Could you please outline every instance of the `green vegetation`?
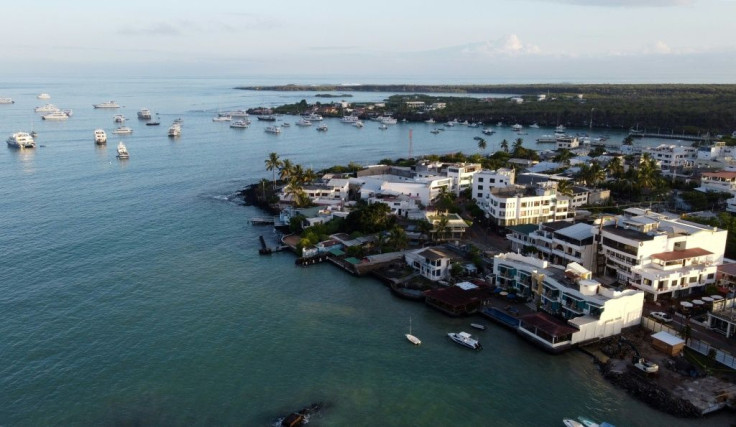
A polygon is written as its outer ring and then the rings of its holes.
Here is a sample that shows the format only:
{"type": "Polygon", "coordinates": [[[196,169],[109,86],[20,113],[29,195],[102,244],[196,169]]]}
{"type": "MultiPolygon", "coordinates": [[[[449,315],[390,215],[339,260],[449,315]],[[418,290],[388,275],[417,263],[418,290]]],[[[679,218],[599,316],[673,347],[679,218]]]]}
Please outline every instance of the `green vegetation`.
{"type": "Polygon", "coordinates": [[[732,258],[736,256],[736,218],[730,214],[725,212],[719,212],[716,217],[707,219],[689,215],[684,215],[683,218],[689,221],[701,224],[717,227],[728,230],[725,253],[726,258],[732,258]]]}

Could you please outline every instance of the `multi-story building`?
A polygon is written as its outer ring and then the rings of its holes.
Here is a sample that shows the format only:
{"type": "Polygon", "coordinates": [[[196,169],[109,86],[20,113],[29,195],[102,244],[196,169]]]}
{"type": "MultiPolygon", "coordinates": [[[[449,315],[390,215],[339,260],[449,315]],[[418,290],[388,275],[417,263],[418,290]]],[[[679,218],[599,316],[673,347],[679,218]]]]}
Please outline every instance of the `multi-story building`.
{"type": "Polygon", "coordinates": [[[449,276],[451,257],[442,251],[436,248],[429,248],[425,249],[420,249],[405,253],[405,260],[409,266],[420,273],[424,277],[430,280],[435,281],[443,280],[449,276]]]}
{"type": "Polygon", "coordinates": [[[598,226],[599,250],[605,263],[604,274],[615,279],[621,284],[633,286],[646,292],[655,300],[662,295],[670,295],[674,297],[690,294],[694,288],[703,287],[716,282],[716,265],[723,263],[727,231],[682,220],[675,216],[660,214],[636,208],[626,209],[625,214],[610,220],[601,221],[598,226]]]}
{"type": "Polygon", "coordinates": [[[682,146],[662,144],[656,147],[644,147],[642,152],[647,153],[657,162],[662,170],[670,170],[682,167],[691,167],[698,157],[698,152],[697,148],[688,146],[682,146]]]}
{"type": "Polygon", "coordinates": [[[557,337],[536,333],[535,329],[525,327],[524,319],[520,321],[519,332],[539,342],[552,349],[576,344],[619,334],[621,329],[639,324],[641,318],[644,296],[642,291],[631,289],[620,291],[592,280],[590,271],[575,263],[570,263],[563,269],[553,267],[546,261],[513,253],[506,253],[494,256],[494,278],[497,286],[512,290],[519,297],[529,300],[536,300],[540,310],[564,319],[577,330],[568,336],[557,337]]]}
{"type": "Polygon", "coordinates": [[[556,183],[549,182],[526,187],[514,185],[499,188],[491,188],[490,192],[476,189],[478,185],[474,185],[475,200],[479,207],[484,210],[486,217],[493,220],[496,224],[503,227],[524,224],[537,224],[543,222],[570,219],[575,215],[570,206],[570,198],[557,193],[556,183]]]}
{"type": "Polygon", "coordinates": [[[732,171],[721,171],[717,172],[705,172],[701,174],[701,185],[696,189],[703,192],[727,192],[734,196],[726,201],[727,206],[726,210],[731,213],[736,213],[736,172],[732,171]]]}
{"type": "Polygon", "coordinates": [[[588,270],[595,271],[596,254],[594,241],[595,227],[585,223],[575,223],[567,221],[556,221],[552,222],[542,223],[535,226],[529,225],[524,225],[509,227],[511,233],[506,236],[511,243],[511,251],[525,253],[548,262],[552,265],[561,267],[574,262],[581,265],[588,270]]]}
{"type": "Polygon", "coordinates": [[[515,175],[512,169],[501,168],[497,170],[483,170],[479,171],[472,176],[472,197],[478,201],[483,200],[487,200],[490,198],[491,190],[497,188],[504,188],[515,183],[515,175]]]}
{"type": "MultiPolygon", "coordinates": [[[[454,164],[448,165],[445,169],[445,174],[447,177],[452,179],[453,185],[452,191],[457,195],[458,195],[464,190],[473,186],[474,176],[482,171],[481,165],[473,163],[474,164],[454,164]]],[[[513,173],[511,175],[513,178],[513,173]]]]}

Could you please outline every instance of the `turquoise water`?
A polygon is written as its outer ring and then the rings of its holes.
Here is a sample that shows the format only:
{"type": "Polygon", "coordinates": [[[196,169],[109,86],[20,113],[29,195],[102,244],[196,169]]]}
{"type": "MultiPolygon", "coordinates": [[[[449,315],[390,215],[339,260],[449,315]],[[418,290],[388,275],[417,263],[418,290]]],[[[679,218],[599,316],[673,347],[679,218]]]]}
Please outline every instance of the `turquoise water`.
{"type": "MultiPolygon", "coordinates": [[[[408,154],[408,129],[412,127],[414,154],[457,151],[476,152],[479,130],[457,127],[438,135],[429,134],[430,124],[400,124],[381,132],[373,122],[360,129],[328,120],[328,133],[293,126],[277,136],[262,132],[266,124],[255,121],[249,130],[237,130],[210,120],[219,110],[294,102],[311,95],[233,91],[232,86],[259,82],[198,79],[109,81],[73,79],[53,83],[28,79],[0,84],[0,95],[13,97],[17,104],[0,106],[0,133],[5,137],[18,130],[38,131],[36,150],[0,149],[0,313],[0,425],[105,425],[125,423],[147,425],[268,425],[277,417],[319,400],[328,404],[312,425],[483,425],[516,426],[561,425],[562,417],[583,415],[625,426],[693,425],[644,406],[602,380],[590,360],[578,353],[548,356],[507,331],[493,326],[478,335],[486,350],[472,353],[447,341],[446,332],[468,329],[469,319],[451,319],[420,304],[397,299],[375,280],[354,278],[328,265],[297,269],[291,254],[258,257],[257,237],[269,230],[248,225],[247,219],[260,213],[229,200],[242,186],[268,176],[263,161],[271,151],[313,169],[353,161],[365,164],[408,154]],[[56,105],[75,110],[68,122],[44,123],[32,108],[45,103],[34,96],[47,91],[56,105]],[[144,106],[160,114],[162,126],[149,128],[135,118],[135,111],[144,106]],[[113,135],[112,114],[124,113],[135,133],[122,137],[113,135]],[[178,116],[184,119],[183,135],[176,140],[166,137],[167,125],[178,116]],[[410,316],[423,345],[415,348],[404,339],[410,316]],[[108,131],[107,147],[95,147],[91,132],[100,126],[108,131]],[[112,98],[125,107],[118,111],[93,109],[91,105],[112,98]],[[132,155],[127,162],[115,159],[115,145],[123,139],[132,155]]],[[[725,415],[698,421],[699,425],[728,425],[725,415]]],[[[489,144],[515,136],[510,130],[490,138],[489,144]]],[[[377,100],[384,95],[358,93],[354,99],[377,100]]]]}

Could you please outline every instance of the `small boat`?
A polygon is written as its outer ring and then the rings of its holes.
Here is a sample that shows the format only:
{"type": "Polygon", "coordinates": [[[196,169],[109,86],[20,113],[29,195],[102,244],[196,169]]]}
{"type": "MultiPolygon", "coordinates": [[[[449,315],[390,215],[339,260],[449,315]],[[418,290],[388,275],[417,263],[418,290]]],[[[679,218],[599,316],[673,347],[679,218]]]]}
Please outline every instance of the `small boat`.
{"type": "Polygon", "coordinates": [[[587,427],[600,427],[600,424],[588,418],[579,415],[578,420],[582,426],[587,427]]]}
{"type": "Polygon", "coordinates": [[[496,126],[498,127],[502,127],[503,126],[503,122],[499,122],[501,121],[497,122],[496,126]]]}
{"type": "Polygon", "coordinates": [[[349,115],[351,116],[344,116],[340,119],[341,123],[345,123],[352,124],[358,121],[359,121],[359,117],[354,115],[349,115]]]}
{"type": "Polygon", "coordinates": [[[358,121],[354,123],[353,122],[353,126],[357,128],[362,128],[364,127],[364,123],[362,121],[358,121]]]}
{"type": "Polygon", "coordinates": [[[451,121],[449,121],[445,123],[444,126],[449,127],[453,127],[455,126],[455,122],[451,121]]]}
{"type": "Polygon", "coordinates": [[[94,140],[96,144],[101,145],[106,143],[107,139],[106,132],[102,129],[97,129],[95,130],[94,131],[94,140]]]}
{"type": "Polygon", "coordinates": [[[169,127],[168,132],[168,136],[171,137],[179,137],[181,134],[181,127],[180,123],[175,122],[169,127]]]}
{"type": "Polygon", "coordinates": [[[229,122],[232,120],[231,116],[228,115],[218,114],[219,115],[215,117],[211,120],[214,122],[229,122]]]}
{"type": "Polygon", "coordinates": [[[476,329],[481,330],[486,330],[486,326],[482,324],[476,323],[471,323],[470,326],[476,329]]]}
{"type": "Polygon", "coordinates": [[[30,134],[31,137],[36,138],[38,135],[39,134],[35,131],[31,131],[30,134]]]}
{"type": "Polygon", "coordinates": [[[385,125],[393,124],[397,124],[397,119],[392,117],[393,116],[381,116],[379,119],[382,124],[387,124],[385,125]]]}
{"type": "Polygon", "coordinates": [[[532,128],[536,129],[539,128],[539,125],[536,123],[534,123],[528,127],[532,128]]]}
{"type": "Polygon", "coordinates": [[[283,122],[281,125],[281,127],[287,128],[291,126],[290,123],[286,122],[283,122]]]}
{"type": "Polygon", "coordinates": [[[567,427],[584,427],[583,424],[582,424],[576,420],[569,418],[563,418],[563,424],[567,427]]]}
{"type": "Polygon", "coordinates": [[[430,131],[431,133],[435,134],[439,134],[440,132],[440,130],[438,129],[434,129],[430,131]]]}
{"type": "Polygon", "coordinates": [[[302,127],[312,126],[312,122],[306,119],[303,118],[301,119],[295,123],[298,126],[304,126],[302,127]]]}
{"type": "Polygon", "coordinates": [[[433,118],[429,118],[431,119],[425,120],[425,123],[431,124],[435,124],[436,123],[434,119],[433,118]]]}
{"type": "Polygon", "coordinates": [[[478,340],[473,339],[471,335],[465,332],[460,332],[456,333],[452,332],[447,334],[450,339],[460,345],[476,350],[482,349],[481,345],[478,340]]]}
{"type": "Polygon", "coordinates": [[[59,111],[59,108],[52,104],[45,104],[45,105],[38,107],[37,107],[33,110],[36,112],[50,112],[59,111]]]}
{"type": "Polygon", "coordinates": [[[26,132],[16,132],[11,135],[6,141],[7,145],[11,148],[35,148],[36,146],[35,142],[30,134],[26,132]]]}
{"type": "Polygon", "coordinates": [[[119,106],[115,101],[109,101],[97,104],[93,104],[94,109],[113,109],[120,108],[120,104],[119,106]]]}
{"type": "Polygon", "coordinates": [[[563,133],[567,130],[566,129],[564,125],[558,125],[557,127],[556,125],[555,132],[558,133],[563,133]]]}
{"type": "Polygon", "coordinates": [[[129,127],[125,126],[120,126],[111,133],[116,134],[124,135],[131,134],[133,133],[133,129],[129,127]]]}
{"type": "Polygon", "coordinates": [[[277,126],[269,126],[265,128],[265,131],[266,133],[279,134],[281,133],[281,128],[277,126]]]}
{"type": "Polygon", "coordinates": [[[410,316],[409,333],[405,334],[406,337],[411,343],[415,345],[419,345],[421,344],[421,340],[412,334],[411,320],[410,316]]]}
{"type": "Polygon", "coordinates": [[[45,99],[49,99],[52,97],[47,93],[40,93],[42,94],[37,95],[37,99],[42,99],[47,100],[45,99]]]}
{"type": "Polygon", "coordinates": [[[150,121],[146,123],[146,126],[156,126],[160,125],[160,122],[158,121],[150,121]]]}
{"type": "Polygon", "coordinates": [[[384,130],[388,129],[387,125],[384,123],[382,123],[379,127],[380,130],[384,130]]]}
{"type": "Polygon", "coordinates": [[[118,143],[117,150],[117,157],[120,159],[127,159],[129,158],[129,154],[127,150],[127,148],[122,141],[118,143]]]}
{"type": "Polygon", "coordinates": [[[225,113],[222,113],[230,116],[233,118],[244,118],[249,116],[249,114],[244,110],[232,110],[234,111],[229,111],[225,113]]]}
{"type": "Polygon", "coordinates": [[[151,111],[145,107],[140,109],[137,113],[138,120],[139,119],[144,120],[150,120],[152,117],[151,111]]]}
{"type": "Polygon", "coordinates": [[[311,114],[301,116],[305,119],[311,121],[322,121],[324,117],[319,114],[315,113],[311,113],[311,114]]]}
{"type": "Polygon", "coordinates": [[[276,121],[276,117],[272,115],[260,115],[256,117],[258,118],[257,119],[261,121],[272,121],[270,122],[276,121]]]}
{"type": "Polygon", "coordinates": [[[323,124],[319,124],[321,125],[316,128],[318,132],[319,131],[323,132],[328,130],[328,129],[327,125],[323,124]]]}
{"type": "Polygon", "coordinates": [[[242,119],[241,119],[231,122],[230,127],[232,128],[247,129],[249,124],[248,120],[242,119]]]}
{"type": "Polygon", "coordinates": [[[657,373],[659,368],[659,367],[656,363],[652,362],[640,357],[634,360],[634,366],[638,369],[646,373],[657,373]]]}
{"type": "Polygon", "coordinates": [[[486,135],[491,135],[495,133],[495,131],[491,129],[484,129],[483,128],[482,133],[486,135]]]}
{"type": "Polygon", "coordinates": [[[127,120],[125,116],[121,114],[118,114],[113,116],[113,121],[116,123],[123,123],[127,120]]]}
{"type": "Polygon", "coordinates": [[[517,123],[512,126],[512,130],[515,131],[520,131],[523,127],[523,126],[517,123]]]}
{"type": "Polygon", "coordinates": [[[0,104],[13,104],[14,102],[15,101],[11,98],[0,98],[0,104]]]}
{"type": "Polygon", "coordinates": [[[69,117],[72,117],[73,113],[73,110],[71,109],[65,109],[61,111],[69,117]]]}
{"type": "Polygon", "coordinates": [[[63,121],[68,119],[69,117],[65,112],[58,110],[42,116],[43,121],[44,120],[51,121],[63,121]]]}

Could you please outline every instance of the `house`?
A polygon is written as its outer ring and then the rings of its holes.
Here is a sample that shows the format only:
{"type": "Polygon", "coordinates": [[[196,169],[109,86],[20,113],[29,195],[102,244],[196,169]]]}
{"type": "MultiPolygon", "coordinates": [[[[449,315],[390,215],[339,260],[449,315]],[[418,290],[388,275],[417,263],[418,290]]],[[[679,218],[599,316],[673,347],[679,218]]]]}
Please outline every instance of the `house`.
{"type": "Polygon", "coordinates": [[[454,164],[448,165],[445,169],[445,175],[452,180],[452,190],[456,195],[460,195],[461,192],[473,185],[474,176],[482,171],[481,164],[473,163],[468,164],[464,163],[454,164]]]}
{"type": "Polygon", "coordinates": [[[662,170],[669,170],[682,167],[691,167],[698,158],[698,149],[694,147],[662,144],[656,147],[644,147],[641,153],[648,153],[653,160],[655,160],[662,170]]]}
{"type": "Polygon", "coordinates": [[[425,303],[430,306],[452,316],[468,315],[478,312],[483,305],[483,301],[491,297],[491,289],[487,286],[481,286],[468,282],[462,282],[453,286],[425,291],[425,303]]]}
{"type": "Polygon", "coordinates": [[[614,278],[620,283],[643,290],[655,301],[661,296],[677,297],[690,294],[695,290],[716,283],[717,266],[723,262],[727,234],[726,230],[685,221],[674,215],[661,214],[637,208],[628,208],[623,214],[611,219],[598,221],[598,230],[601,254],[605,263],[603,271],[606,276],[614,278]]]}
{"type": "Polygon", "coordinates": [[[452,213],[447,213],[442,214],[435,212],[426,212],[426,220],[434,226],[432,233],[446,239],[460,239],[463,237],[466,230],[469,226],[458,214],[452,213]],[[440,229],[439,228],[443,220],[442,217],[446,218],[446,222],[444,230],[440,229]]]}
{"type": "Polygon", "coordinates": [[[568,150],[578,148],[580,144],[578,138],[574,136],[557,136],[556,139],[556,149],[559,150],[567,149],[568,150]]]}
{"type": "Polygon", "coordinates": [[[586,223],[575,223],[567,221],[556,221],[530,225],[522,225],[509,227],[510,233],[507,238],[511,243],[511,251],[520,252],[534,251],[536,257],[549,262],[551,265],[561,267],[574,262],[581,265],[588,270],[595,271],[596,263],[596,248],[594,243],[595,227],[586,223]]]}
{"type": "Polygon", "coordinates": [[[448,254],[439,248],[425,248],[405,253],[405,260],[407,264],[426,278],[433,281],[439,281],[449,278],[450,265],[452,257],[448,254]]]}
{"type": "Polygon", "coordinates": [[[536,224],[542,222],[570,219],[574,217],[574,212],[570,205],[570,198],[557,193],[556,183],[544,183],[531,186],[523,186],[511,185],[501,188],[493,188],[486,199],[475,199],[477,204],[484,212],[486,217],[493,220],[499,226],[508,226],[524,224],[536,224]]]}
{"type": "Polygon", "coordinates": [[[504,188],[515,183],[515,175],[512,169],[499,168],[498,170],[481,170],[472,175],[472,195],[475,200],[487,200],[490,198],[491,190],[494,188],[504,188]]]}
{"type": "Polygon", "coordinates": [[[425,102],[421,101],[405,101],[404,103],[407,108],[412,109],[417,109],[422,108],[425,106],[425,102]]]}

